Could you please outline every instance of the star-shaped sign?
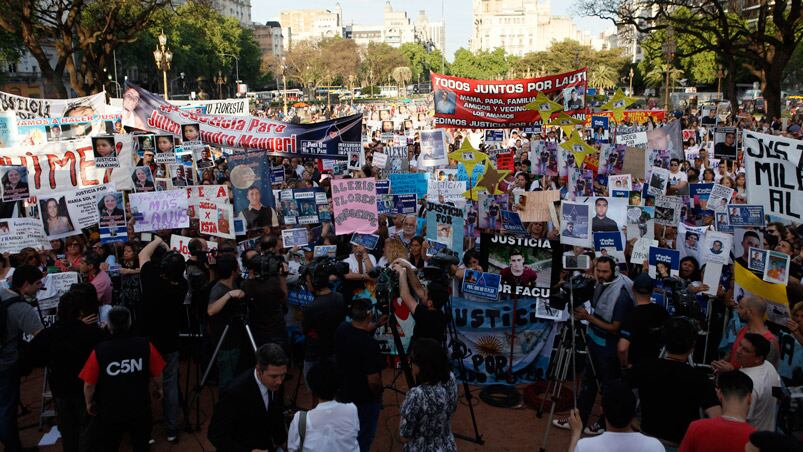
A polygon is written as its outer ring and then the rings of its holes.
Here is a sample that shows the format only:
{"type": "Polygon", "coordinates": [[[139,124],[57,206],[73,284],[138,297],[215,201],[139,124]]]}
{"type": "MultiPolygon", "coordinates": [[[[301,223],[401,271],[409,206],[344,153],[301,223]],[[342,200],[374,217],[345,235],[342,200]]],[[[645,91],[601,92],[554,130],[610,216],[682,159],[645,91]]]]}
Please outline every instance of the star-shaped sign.
{"type": "Polygon", "coordinates": [[[560,144],[560,146],[572,153],[575,159],[575,163],[578,168],[580,168],[587,155],[593,155],[597,152],[595,148],[587,144],[580,138],[578,134],[573,133],[568,140],[560,144]]]}
{"type": "Polygon", "coordinates": [[[612,111],[615,121],[620,122],[623,118],[625,109],[636,101],[636,98],[626,96],[619,87],[609,100],[599,108],[603,111],[612,111]]]}
{"type": "MultiPolygon", "coordinates": [[[[485,171],[483,175],[476,184],[476,188],[485,188],[488,192],[490,194],[494,195],[503,193],[498,189],[498,184],[511,172],[508,170],[499,171],[491,165],[489,161],[485,161],[485,171]]],[[[471,199],[474,199],[477,190],[471,190],[471,199]]]]}
{"type": "Polygon", "coordinates": [[[472,175],[475,165],[486,162],[488,159],[488,155],[479,151],[472,146],[468,139],[464,139],[461,144],[460,148],[452,152],[448,156],[449,159],[463,164],[468,175],[472,175]]]}
{"type": "Polygon", "coordinates": [[[576,129],[576,126],[584,124],[584,120],[577,119],[570,116],[564,112],[560,112],[557,116],[550,121],[549,126],[556,126],[560,127],[567,136],[571,135],[576,129]]]}
{"type": "Polygon", "coordinates": [[[562,104],[551,100],[542,92],[539,92],[534,101],[524,106],[525,110],[534,110],[538,111],[540,118],[543,122],[547,122],[551,119],[552,114],[563,109],[562,104]]]}

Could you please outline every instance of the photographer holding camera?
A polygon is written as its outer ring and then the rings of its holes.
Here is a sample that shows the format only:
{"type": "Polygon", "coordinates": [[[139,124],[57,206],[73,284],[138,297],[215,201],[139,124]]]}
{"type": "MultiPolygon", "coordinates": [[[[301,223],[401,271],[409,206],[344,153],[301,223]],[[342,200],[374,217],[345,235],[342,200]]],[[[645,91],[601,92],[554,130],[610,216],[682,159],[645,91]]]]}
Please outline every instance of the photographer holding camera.
{"type": "Polygon", "coordinates": [[[335,267],[339,264],[345,267],[344,263],[334,263],[327,261],[310,264],[303,274],[308,290],[315,295],[314,301],[303,307],[302,331],[305,336],[306,345],[304,361],[304,377],[306,378],[310,368],[315,364],[332,358],[334,354],[334,341],[335,333],[339,325],[345,321],[346,307],[342,294],[332,291],[329,286],[330,276],[338,273],[335,267]]]}
{"type": "Polygon", "coordinates": [[[415,323],[411,344],[411,348],[417,340],[427,338],[435,340],[442,344],[445,339],[446,319],[442,309],[444,303],[449,297],[448,288],[437,282],[430,282],[428,287],[424,288],[417,276],[414,267],[404,259],[396,259],[390,267],[398,273],[399,295],[404,303],[413,315],[415,323]]]}
{"type": "MultiPolygon", "coordinates": [[[[587,336],[588,358],[593,365],[584,368],[581,390],[578,397],[578,407],[583,425],[586,425],[585,433],[595,435],[604,432],[604,414],[593,427],[588,424],[590,413],[596,399],[598,382],[603,391],[607,382],[620,377],[620,369],[617,353],[617,345],[619,338],[619,330],[623,322],[635,305],[633,293],[633,282],[626,276],[619,274],[616,262],[610,257],[604,256],[597,259],[595,265],[595,274],[597,282],[591,304],[595,311],[592,315],[582,307],[574,307],[574,316],[576,320],[584,320],[588,322],[587,336]]],[[[552,422],[556,427],[569,430],[570,426],[568,419],[557,419],[552,422]]]]}
{"type": "Polygon", "coordinates": [[[275,343],[279,345],[287,352],[289,345],[288,333],[284,316],[286,312],[286,303],[288,291],[286,279],[287,273],[287,265],[283,256],[275,252],[279,241],[273,236],[266,236],[260,244],[260,253],[250,258],[244,263],[253,273],[249,273],[249,278],[242,282],[241,288],[245,293],[249,321],[257,348],[266,343],[275,343]]]}
{"type": "Polygon", "coordinates": [[[229,329],[217,355],[218,377],[218,388],[223,389],[232,381],[237,374],[240,355],[240,349],[245,337],[241,322],[236,322],[236,317],[242,314],[242,307],[240,303],[245,296],[245,292],[239,289],[238,273],[239,267],[236,258],[232,255],[226,254],[219,257],[216,261],[216,273],[219,278],[210,291],[207,312],[209,316],[210,330],[214,343],[218,342],[226,326],[229,325],[229,329]]]}

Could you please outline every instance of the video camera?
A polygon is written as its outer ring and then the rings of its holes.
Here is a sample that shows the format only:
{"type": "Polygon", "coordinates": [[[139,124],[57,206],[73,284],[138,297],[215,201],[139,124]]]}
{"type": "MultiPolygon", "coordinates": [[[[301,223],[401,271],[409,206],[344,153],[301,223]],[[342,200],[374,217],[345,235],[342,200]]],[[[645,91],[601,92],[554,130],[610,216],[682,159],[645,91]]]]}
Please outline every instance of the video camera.
{"type": "Polygon", "coordinates": [[[313,281],[313,285],[317,287],[327,286],[330,275],[341,277],[348,273],[350,269],[348,263],[340,261],[333,257],[322,256],[303,266],[299,270],[299,279],[301,282],[306,281],[306,277],[309,275],[313,281]]]}
{"type": "Polygon", "coordinates": [[[250,258],[246,264],[246,267],[254,272],[255,279],[262,281],[275,276],[286,276],[285,265],[285,261],[283,256],[273,253],[261,253],[250,258]]]}
{"type": "Polygon", "coordinates": [[[459,263],[458,257],[449,253],[445,250],[442,250],[430,258],[426,266],[421,270],[425,280],[434,281],[445,282],[451,273],[451,267],[459,263]]]}
{"type": "Polygon", "coordinates": [[[549,306],[554,309],[561,311],[565,309],[570,302],[573,301],[571,308],[573,309],[582,306],[585,302],[589,301],[593,298],[595,286],[595,281],[580,274],[571,277],[560,287],[558,291],[552,291],[549,302],[549,306]]]}
{"type": "Polygon", "coordinates": [[[390,310],[390,301],[399,296],[399,277],[397,273],[389,267],[375,267],[368,272],[368,276],[376,280],[375,296],[377,301],[376,306],[378,310],[381,314],[389,314],[390,310]]]}
{"type": "Polygon", "coordinates": [[[662,279],[662,283],[664,292],[664,297],[668,310],[673,311],[671,315],[685,317],[691,320],[698,326],[705,323],[705,314],[700,308],[697,302],[696,295],[688,290],[687,283],[676,277],[662,279]]]}

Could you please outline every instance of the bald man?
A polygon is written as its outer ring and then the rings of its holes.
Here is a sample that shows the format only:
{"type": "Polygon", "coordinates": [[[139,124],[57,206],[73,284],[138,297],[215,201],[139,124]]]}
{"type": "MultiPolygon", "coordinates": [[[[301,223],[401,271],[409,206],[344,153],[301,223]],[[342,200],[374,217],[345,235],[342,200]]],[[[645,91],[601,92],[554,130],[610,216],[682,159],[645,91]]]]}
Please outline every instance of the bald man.
{"type": "Polygon", "coordinates": [[[724,371],[730,366],[735,369],[739,369],[740,365],[736,357],[736,352],[742,340],[747,333],[759,334],[768,340],[772,346],[766,360],[776,366],[779,356],[779,344],[777,339],[769,330],[766,326],[764,320],[767,308],[766,301],[758,296],[750,295],[742,299],[736,307],[736,311],[741,321],[745,326],[740,329],[732,346],[728,357],[724,360],[712,361],[712,367],[716,370],[720,370],[724,371]]]}

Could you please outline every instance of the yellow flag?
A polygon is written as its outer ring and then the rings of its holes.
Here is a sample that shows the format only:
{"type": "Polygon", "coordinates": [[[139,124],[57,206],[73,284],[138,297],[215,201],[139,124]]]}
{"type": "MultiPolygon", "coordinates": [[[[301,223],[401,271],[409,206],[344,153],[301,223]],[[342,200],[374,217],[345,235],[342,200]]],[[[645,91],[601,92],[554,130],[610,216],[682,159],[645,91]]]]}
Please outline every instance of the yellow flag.
{"type": "Polygon", "coordinates": [[[769,283],[759,278],[749,270],[740,265],[738,262],[734,262],[734,271],[735,283],[748,292],[775,303],[788,306],[787,288],[785,285],[769,283]]]}

